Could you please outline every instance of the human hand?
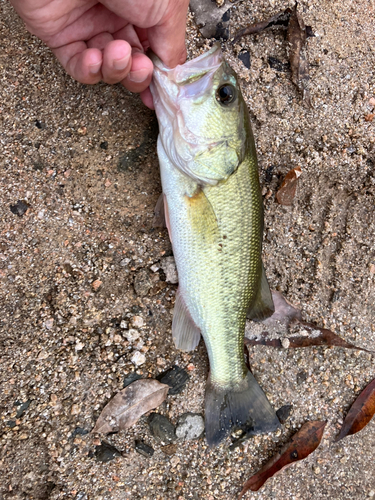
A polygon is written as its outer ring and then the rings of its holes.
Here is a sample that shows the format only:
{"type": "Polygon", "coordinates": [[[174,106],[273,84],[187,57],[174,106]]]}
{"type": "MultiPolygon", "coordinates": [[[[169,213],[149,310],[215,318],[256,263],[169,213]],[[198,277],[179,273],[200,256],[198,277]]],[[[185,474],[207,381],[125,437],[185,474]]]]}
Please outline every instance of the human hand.
{"type": "Polygon", "coordinates": [[[186,17],[189,0],[100,0],[66,0],[62,2],[55,0],[10,0],[16,10],[25,23],[28,30],[46,43],[52,50],[69,75],[81,83],[92,84],[102,81],[111,84],[121,82],[129,91],[141,93],[141,97],[146,106],[153,107],[151,94],[148,88],[152,77],[153,65],[150,59],[144,53],[149,47],[169,68],[184,63],[186,57],[185,40],[186,17]]]}

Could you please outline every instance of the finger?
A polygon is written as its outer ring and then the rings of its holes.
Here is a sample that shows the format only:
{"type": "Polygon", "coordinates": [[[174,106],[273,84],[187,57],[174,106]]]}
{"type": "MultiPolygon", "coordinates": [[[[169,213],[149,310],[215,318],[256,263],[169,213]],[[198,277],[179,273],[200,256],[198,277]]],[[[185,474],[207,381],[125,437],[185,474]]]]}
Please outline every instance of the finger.
{"type": "Polygon", "coordinates": [[[87,44],[88,48],[96,48],[102,51],[103,51],[105,47],[109,42],[113,41],[113,35],[107,32],[103,32],[95,36],[89,40],[88,39],[87,44]]]}
{"type": "Polygon", "coordinates": [[[112,84],[120,82],[126,78],[131,68],[132,62],[131,54],[132,50],[128,42],[124,40],[113,40],[106,45],[103,52],[103,61],[102,70],[103,80],[107,83],[112,84]]]}
{"type": "Polygon", "coordinates": [[[147,89],[140,93],[140,96],[142,101],[147,107],[151,109],[155,109],[151,92],[149,88],[147,88],[147,89]]]}
{"type": "Polygon", "coordinates": [[[102,64],[102,52],[96,48],[87,48],[86,42],[75,42],[52,50],[56,56],[69,75],[78,81],[85,84],[94,84],[99,82],[102,78],[101,68],[102,64]]]}
{"type": "Polygon", "coordinates": [[[185,34],[186,30],[186,19],[189,0],[177,0],[169,2],[168,9],[160,23],[148,30],[148,37],[151,48],[164,64],[171,68],[175,67],[176,65],[184,63],[186,59],[185,34]]]}
{"type": "Polygon", "coordinates": [[[132,58],[132,62],[130,71],[127,77],[121,82],[129,91],[138,93],[144,91],[149,85],[152,79],[153,65],[151,61],[147,56],[140,52],[133,52],[132,58]]]}

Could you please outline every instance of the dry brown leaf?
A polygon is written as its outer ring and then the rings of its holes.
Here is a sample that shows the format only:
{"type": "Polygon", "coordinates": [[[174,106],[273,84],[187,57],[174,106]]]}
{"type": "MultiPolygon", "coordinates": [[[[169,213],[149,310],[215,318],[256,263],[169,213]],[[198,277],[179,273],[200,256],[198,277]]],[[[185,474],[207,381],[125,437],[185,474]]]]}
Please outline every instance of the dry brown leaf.
{"type": "Polygon", "coordinates": [[[261,32],[267,29],[275,27],[281,27],[285,29],[288,25],[290,17],[292,12],[288,7],[286,10],[279,13],[264,21],[259,22],[249,25],[243,29],[238,32],[233,39],[233,43],[237,42],[241,37],[248,35],[256,34],[261,32]]]}
{"type": "Polygon", "coordinates": [[[353,435],[363,429],[371,420],[375,413],[375,378],[361,393],[350,408],[336,441],[338,441],[349,435],[353,435]]]}
{"type": "Polygon", "coordinates": [[[276,198],[279,204],[283,205],[288,206],[292,205],[295,195],[297,186],[297,182],[302,172],[300,167],[298,166],[287,173],[282,184],[280,188],[276,194],[276,198]]]}
{"type": "Polygon", "coordinates": [[[275,307],[275,311],[272,316],[261,321],[265,325],[276,329],[281,323],[288,327],[292,325],[301,325],[304,330],[304,335],[288,335],[281,338],[270,338],[269,332],[265,331],[259,336],[255,338],[245,338],[244,341],[246,346],[262,345],[281,348],[299,348],[317,346],[340,347],[359,350],[374,354],[374,352],[354,345],[346,341],[331,331],[313,324],[302,320],[301,311],[285,299],[280,292],[272,291],[272,297],[275,307]]]}
{"type": "Polygon", "coordinates": [[[169,386],[161,383],[153,379],[141,379],[135,381],[124,389],[117,393],[105,407],[99,417],[92,432],[97,433],[102,433],[117,432],[128,428],[135,424],[142,415],[159,406],[165,399],[169,390],[169,386]]]}
{"type": "Polygon", "coordinates": [[[243,488],[239,495],[239,500],[249,490],[254,491],[258,491],[267,480],[284,468],[297,461],[302,460],[312,453],[319,445],[326,425],[325,421],[312,421],[304,424],[300,430],[292,437],[289,443],[284,446],[282,450],[278,453],[258,472],[254,475],[245,483],[243,488]]]}
{"type": "Polygon", "coordinates": [[[297,2],[293,9],[289,22],[287,33],[287,39],[290,45],[289,57],[292,74],[292,81],[302,93],[303,99],[310,108],[311,104],[309,90],[309,70],[308,57],[305,48],[307,36],[306,28],[302,16],[297,11],[297,2]]]}

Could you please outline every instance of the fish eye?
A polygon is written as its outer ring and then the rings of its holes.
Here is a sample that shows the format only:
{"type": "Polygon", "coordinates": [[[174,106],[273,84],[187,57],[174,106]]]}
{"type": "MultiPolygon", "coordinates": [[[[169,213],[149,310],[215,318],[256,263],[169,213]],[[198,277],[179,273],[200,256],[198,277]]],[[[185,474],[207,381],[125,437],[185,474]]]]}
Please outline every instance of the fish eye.
{"type": "Polygon", "coordinates": [[[230,104],[231,103],[235,100],[236,96],[236,90],[232,85],[228,84],[224,84],[217,89],[216,94],[216,98],[221,104],[226,105],[230,104]]]}

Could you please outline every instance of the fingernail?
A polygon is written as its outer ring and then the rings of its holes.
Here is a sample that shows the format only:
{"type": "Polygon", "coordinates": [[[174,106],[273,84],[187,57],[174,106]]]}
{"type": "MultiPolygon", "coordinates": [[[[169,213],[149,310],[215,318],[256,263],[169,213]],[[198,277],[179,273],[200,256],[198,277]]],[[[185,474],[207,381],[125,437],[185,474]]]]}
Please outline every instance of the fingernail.
{"type": "Polygon", "coordinates": [[[90,65],[89,68],[89,72],[94,75],[98,74],[100,72],[102,64],[103,63],[99,62],[98,63],[90,65]]]}
{"type": "Polygon", "coordinates": [[[113,61],[113,66],[115,70],[121,71],[125,69],[129,63],[129,56],[126,56],[125,58],[119,59],[113,61]]]}
{"type": "Polygon", "coordinates": [[[136,71],[130,72],[128,77],[130,81],[137,83],[141,83],[145,81],[148,78],[149,74],[149,70],[145,68],[136,71]]]}

